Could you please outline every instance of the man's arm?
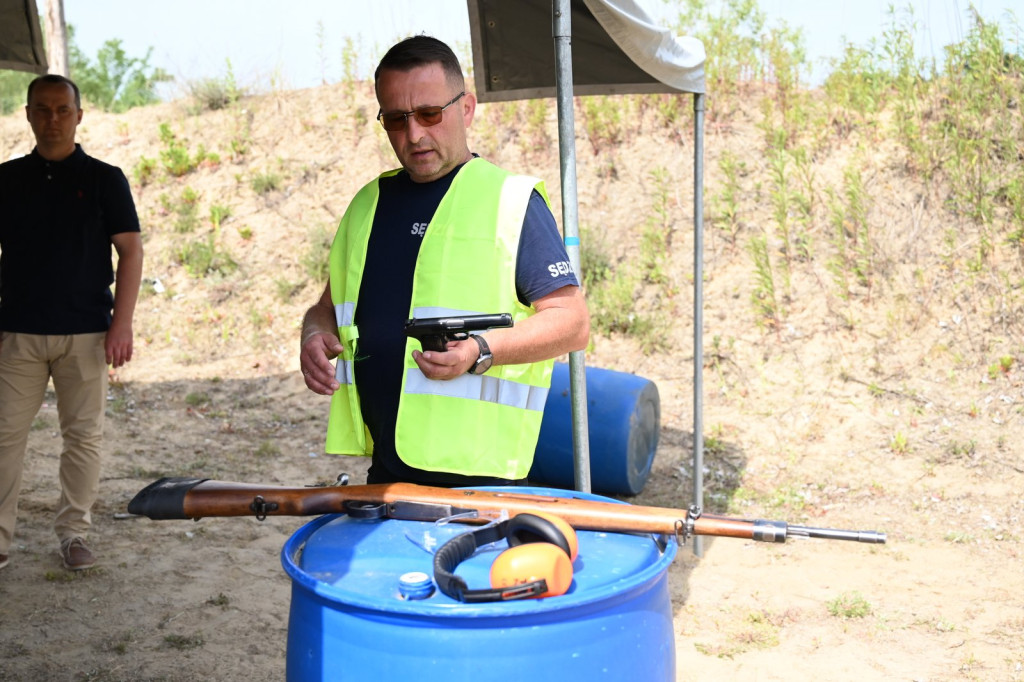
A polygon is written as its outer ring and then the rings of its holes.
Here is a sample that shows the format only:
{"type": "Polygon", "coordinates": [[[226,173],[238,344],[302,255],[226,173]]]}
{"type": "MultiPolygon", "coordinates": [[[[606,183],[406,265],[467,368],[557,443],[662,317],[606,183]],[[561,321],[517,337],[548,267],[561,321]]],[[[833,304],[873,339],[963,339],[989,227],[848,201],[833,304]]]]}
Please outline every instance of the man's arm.
{"type": "MultiPolygon", "coordinates": [[[[513,328],[492,330],[485,335],[493,356],[493,365],[532,363],[554,358],[565,353],[585,349],[589,339],[589,313],[580,286],[567,285],[532,302],[537,314],[517,323],[513,328]]],[[[452,379],[465,373],[479,357],[479,346],[474,340],[450,342],[447,352],[413,350],[416,363],[429,379],[452,379]]]]}
{"type": "Polygon", "coordinates": [[[343,349],[337,333],[337,324],[330,292],[330,281],[328,281],[322,296],[304,315],[302,325],[300,347],[300,363],[307,387],[318,394],[332,395],[339,387],[331,360],[341,354],[343,349]]]}
{"type": "Polygon", "coordinates": [[[116,272],[112,322],[105,338],[105,350],[106,362],[117,369],[133,358],[133,316],[138,298],[142,275],[143,263],[143,247],[140,233],[132,231],[111,235],[111,241],[118,255],[118,260],[116,272]]]}

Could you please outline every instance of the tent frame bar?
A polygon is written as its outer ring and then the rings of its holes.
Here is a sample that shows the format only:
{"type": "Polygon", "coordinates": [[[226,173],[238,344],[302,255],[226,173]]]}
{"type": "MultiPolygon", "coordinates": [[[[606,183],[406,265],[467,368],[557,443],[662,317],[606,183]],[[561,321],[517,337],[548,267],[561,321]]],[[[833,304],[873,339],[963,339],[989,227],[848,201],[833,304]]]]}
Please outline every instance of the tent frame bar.
{"type": "MultiPolygon", "coordinates": [[[[556,86],[564,241],[573,268],[582,283],[579,230],[571,44],[571,0],[553,0],[552,32],[556,56],[556,86]]],[[[692,495],[694,505],[703,506],[703,381],[703,181],[704,117],[706,98],[705,93],[694,93],[694,315],[692,495]]],[[[591,491],[585,364],[583,351],[570,352],[570,384],[573,430],[574,477],[576,490],[587,492],[591,491]]],[[[693,537],[693,551],[698,557],[703,555],[702,537],[693,537]]]]}
{"type": "MultiPolygon", "coordinates": [[[[565,245],[573,269],[582,285],[579,233],[572,62],[570,0],[555,0],[552,29],[556,56],[556,92],[562,199],[562,219],[565,245]]],[[[573,436],[574,476],[575,490],[591,493],[591,481],[585,364],[584,351],[574,351],[569,354],[571,409],[573,436]]]]}

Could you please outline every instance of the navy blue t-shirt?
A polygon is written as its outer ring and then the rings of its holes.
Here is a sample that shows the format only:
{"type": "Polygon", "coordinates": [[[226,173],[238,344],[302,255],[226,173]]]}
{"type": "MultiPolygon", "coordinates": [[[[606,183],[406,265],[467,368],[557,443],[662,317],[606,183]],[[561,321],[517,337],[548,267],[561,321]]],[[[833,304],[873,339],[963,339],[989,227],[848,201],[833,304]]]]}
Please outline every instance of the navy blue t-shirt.
{"type": "MultiPolygon", "coordinates": [[[[414,269],[423,236],[437,208],[459,170],[460,166],[444,177],[429,183],[414,183],[405,171],[379,180],[379,200],[370,236],[355,319],[359,332],[354,368],[364,420],[374,440],[374,450],[368,479],[370,483],[401,481],[443,486],[504,484],[505,480],[425,471],[409,467],[398,457],[395,447],[395,423],[399,405],[406,339],[403,328],[410,310],[414,269]]],[[[553,216],[542,197],[534,190],[525,217],[517,256],[516,283],[518,298],[526,305],[566,285],[578,285],[553,216]]]]}

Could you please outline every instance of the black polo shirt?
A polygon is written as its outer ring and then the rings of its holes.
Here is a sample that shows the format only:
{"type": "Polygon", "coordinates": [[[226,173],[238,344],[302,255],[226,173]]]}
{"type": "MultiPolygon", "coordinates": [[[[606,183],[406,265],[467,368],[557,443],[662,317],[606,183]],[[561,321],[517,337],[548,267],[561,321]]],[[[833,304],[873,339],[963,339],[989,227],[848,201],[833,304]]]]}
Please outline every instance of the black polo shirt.
{"type": "Polygon", "coordinates": [[[110,289],[113,279],[111,235],[141,230],[127,179],[120,169],[89,156],[77,144],[74,152],[63,161],[47,161],[34,150],[32,154],[0,164],[0,330],[36,334],[75,334],[107,331],[111,321],[113,298],[110,289]]]}

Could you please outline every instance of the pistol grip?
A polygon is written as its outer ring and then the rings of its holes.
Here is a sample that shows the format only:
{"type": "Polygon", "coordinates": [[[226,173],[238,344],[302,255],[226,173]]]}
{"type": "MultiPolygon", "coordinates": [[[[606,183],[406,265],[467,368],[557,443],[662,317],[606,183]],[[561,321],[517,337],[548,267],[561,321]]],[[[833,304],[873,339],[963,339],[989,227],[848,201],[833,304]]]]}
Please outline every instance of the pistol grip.
{"type": "Polygon", "coordinates": [[[420,339],[421,346],[423,351],[435,351],[444,352],[446,349],[447,341],[444,336],[427,336],[420,339]]]}

